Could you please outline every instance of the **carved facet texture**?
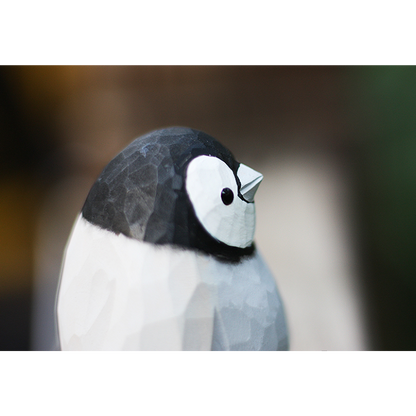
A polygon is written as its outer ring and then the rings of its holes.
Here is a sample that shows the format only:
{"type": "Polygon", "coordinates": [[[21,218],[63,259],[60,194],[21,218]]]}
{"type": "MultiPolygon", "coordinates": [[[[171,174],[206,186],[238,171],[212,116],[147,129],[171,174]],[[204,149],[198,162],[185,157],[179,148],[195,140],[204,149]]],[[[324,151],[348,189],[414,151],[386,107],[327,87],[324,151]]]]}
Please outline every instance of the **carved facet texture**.
{"type": "Polygon", "coordinates": [[[287,332],[282,304],[273,278],[254,246],[255,213],[254,194],[262,179],[262,175],[235,160],[231,152],[213,138],[197,130],[176,127],[155,131],[135,140],[107,165],[93,186],[75,224],[67,246],[63,265],[57,305],[58,326],[62,349],[103,350],[266,350],[288,349],[287,332]]]}
{"type": "Polygon", "coordinates": [[[65,350],[272,350],[287,349],[287,333],[282,305],[274,280],[258,253],[236,265],[218,261],[213,257],[188,250],[162,246],[136,240],[104,230],[90,223],[80,216],[76,222],[65,255],[57,308],[61,348],[65,350]]]}
{"type": "Polygon", "coordinates": [[[187,128],[176,127],[156,131],[140,137],[128,146],[107,165],[93,186],[82,209],[82,215],[90,222],[110,231],[123,234],[134,239],[162,245],[167,244],[207,253],[229,261],[239,261],[241,257],[252,254],[254,247],[247,246],[243,248],[227,245],[211,235],[200,223],[196,216],[185,187],[186,170],[190,161],[200,155],[209,155],[221,159],[229,168],[238,184],[237,171],[240,164],[235,160],[231,152],[210,136],[202,132],[187,128]]]}

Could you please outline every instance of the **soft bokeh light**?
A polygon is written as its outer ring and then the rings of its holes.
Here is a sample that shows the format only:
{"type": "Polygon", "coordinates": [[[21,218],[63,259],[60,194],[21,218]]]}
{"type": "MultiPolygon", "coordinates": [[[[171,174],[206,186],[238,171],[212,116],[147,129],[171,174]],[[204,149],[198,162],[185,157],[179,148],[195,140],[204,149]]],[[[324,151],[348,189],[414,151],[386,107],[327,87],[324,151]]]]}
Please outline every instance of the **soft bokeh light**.
{"type": "Polygon", "coordinates": [[[293,350],[416,349],[415,277],[416,177],[416,69],[412,67],[233,67],[222,66],[98,67],[1,67],[0,72],[0,308],[1,349],[55,349],[54,302],[63,250],[73,222],[92,184],[104,166],[130,141],[147,131],[172,125],[183,125],[205,131],[229,147],[238,160],[263,173],[265,178],[257,194],[257,244],[275,276],[286,306],[293,350]]]}

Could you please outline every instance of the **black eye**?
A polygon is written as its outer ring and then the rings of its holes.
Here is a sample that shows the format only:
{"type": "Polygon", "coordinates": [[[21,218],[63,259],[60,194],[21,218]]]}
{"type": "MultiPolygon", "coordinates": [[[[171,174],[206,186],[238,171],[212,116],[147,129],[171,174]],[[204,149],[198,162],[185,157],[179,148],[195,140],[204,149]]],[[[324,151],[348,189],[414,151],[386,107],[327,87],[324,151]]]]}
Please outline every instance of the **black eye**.
{"type": "Polygon", "coordinates": [[[231,189],[227,188],[224,188],[221,192],[221,198],[223,202],[225,205],[229,205],[233,202],[234,196],[234,195],[231,189]]]}

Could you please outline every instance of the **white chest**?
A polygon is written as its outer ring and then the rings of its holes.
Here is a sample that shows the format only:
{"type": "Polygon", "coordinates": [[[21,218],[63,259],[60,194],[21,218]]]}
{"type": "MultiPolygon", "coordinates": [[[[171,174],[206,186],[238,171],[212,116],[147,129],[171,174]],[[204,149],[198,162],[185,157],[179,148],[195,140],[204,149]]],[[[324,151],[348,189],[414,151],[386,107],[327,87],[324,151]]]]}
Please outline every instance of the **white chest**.
{"type": "Polygon", "coordinates": [[[238,265],[225,264],[187,250],[173,249],[167,246],[156,246],[113,234],[90,224],[80,217],[73,230],[64,261],[57,307],[60,340],[62,349],[77,350],[231,350],[287,349],[287,335],[282,305],[273,278],[259,255],[238,265]]]}

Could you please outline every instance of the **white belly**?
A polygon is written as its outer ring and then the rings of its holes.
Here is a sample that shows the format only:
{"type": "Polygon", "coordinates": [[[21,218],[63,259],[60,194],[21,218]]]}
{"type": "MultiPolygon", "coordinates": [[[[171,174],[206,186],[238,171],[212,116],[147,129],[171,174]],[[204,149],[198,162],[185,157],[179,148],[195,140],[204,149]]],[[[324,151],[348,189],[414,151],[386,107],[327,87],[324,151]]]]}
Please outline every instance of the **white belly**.
{"type": "Polygon", "coordinates": [[[66,250],[59,289],[57,311],[60,341],[62,350],[268,350],[287,349],[287,333],[282,304],[273,278],[259,255],[236,265],[221,263],[210,257],[190,251],[155,245],[138,241],[100,229],[79,217],[75,225],[66,250]]]}

